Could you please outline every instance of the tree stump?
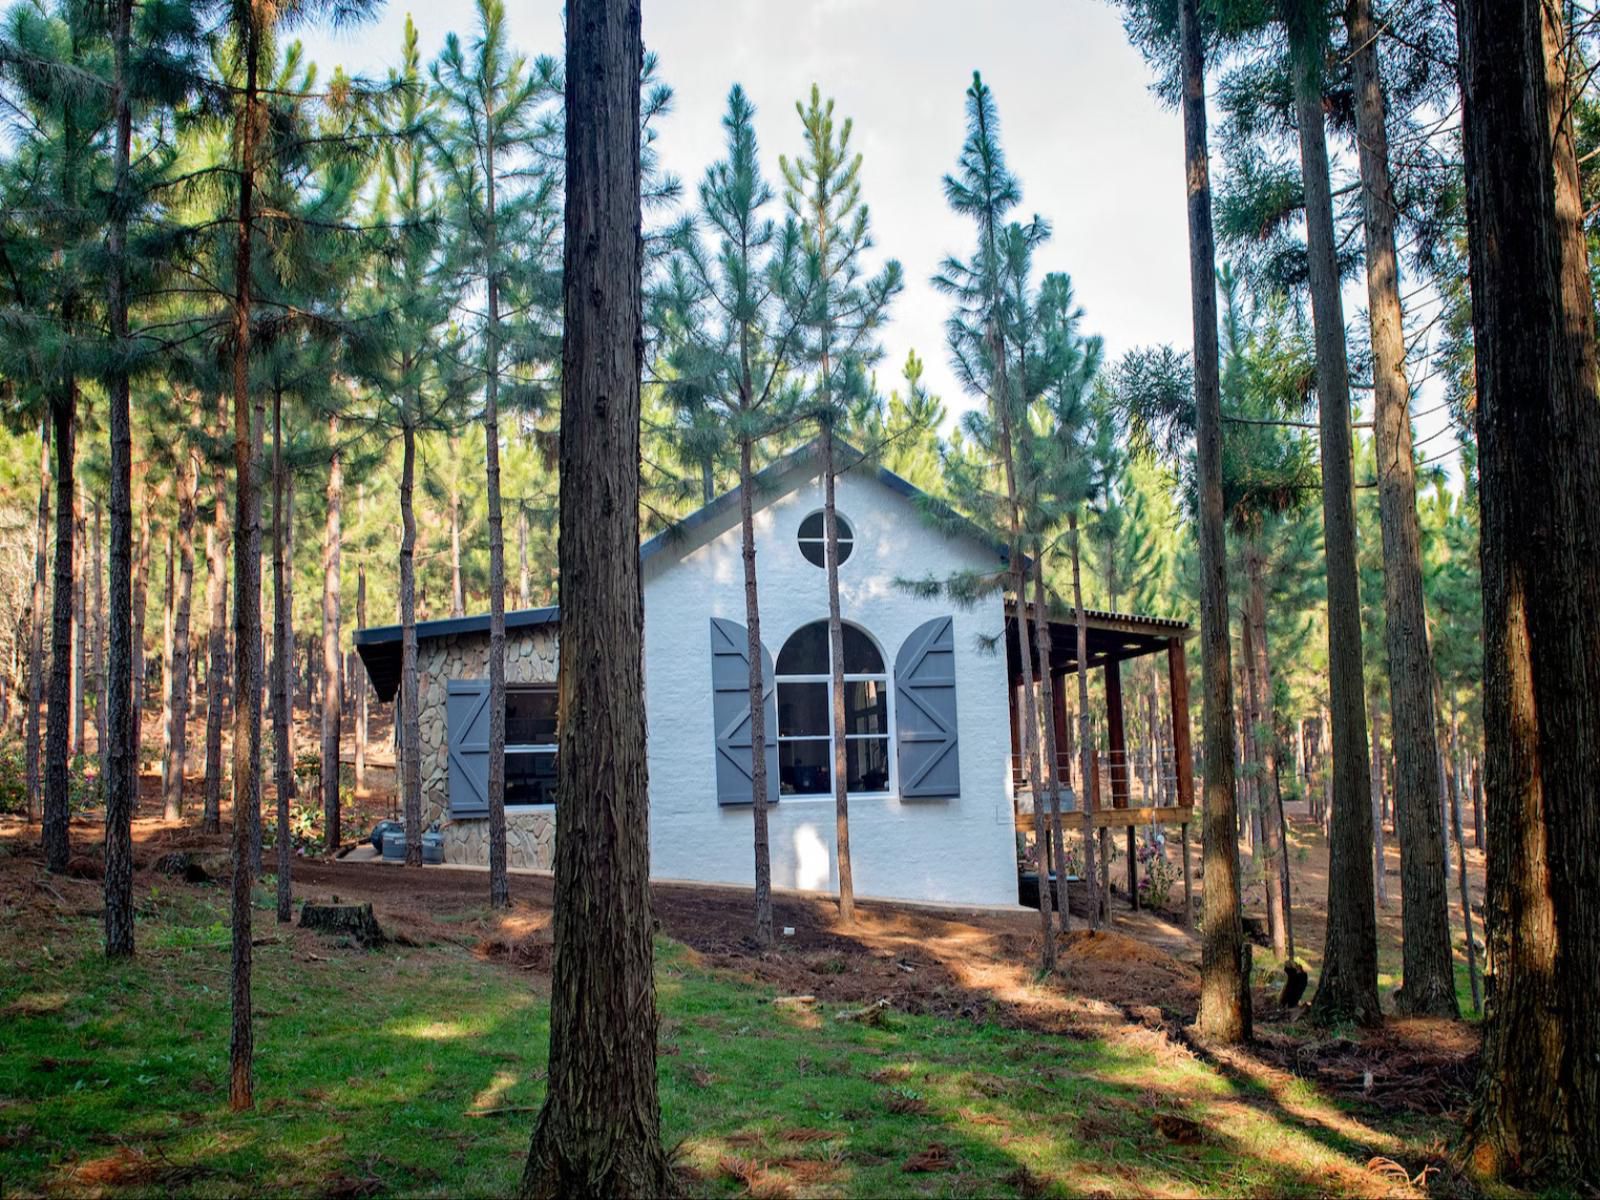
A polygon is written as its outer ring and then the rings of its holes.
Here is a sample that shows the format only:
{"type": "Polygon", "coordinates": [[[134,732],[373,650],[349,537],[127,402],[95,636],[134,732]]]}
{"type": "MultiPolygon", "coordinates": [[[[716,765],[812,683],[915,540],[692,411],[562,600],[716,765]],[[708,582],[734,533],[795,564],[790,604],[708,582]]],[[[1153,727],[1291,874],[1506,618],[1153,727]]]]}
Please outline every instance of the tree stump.
{"type": "Polygon", "coordinates": [[[308,902],[302,906],[300,926],[324,933],[347,936],[363,947],[370,949],[383,945],[387,938],[375,918],[370,903],[356,904],[313,904],[308,902]]]}

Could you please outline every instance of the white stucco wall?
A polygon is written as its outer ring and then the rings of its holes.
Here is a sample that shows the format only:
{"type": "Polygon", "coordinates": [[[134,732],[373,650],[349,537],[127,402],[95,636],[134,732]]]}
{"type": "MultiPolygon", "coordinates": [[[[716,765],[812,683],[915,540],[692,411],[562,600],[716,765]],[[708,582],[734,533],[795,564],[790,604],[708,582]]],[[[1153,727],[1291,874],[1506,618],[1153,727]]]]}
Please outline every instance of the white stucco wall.
{"type": "MultiPolygon", "coordinates": [[[[1017,884],[1009,765],[1010,740],[1005,655],[979,646],[1003,632],[1003,609],[998,596],[969,611],[940,600],[919,599],[894,586],[896,578],[942,577],[963,569],[995,569],[995,553],[972,540],[948,537],[933,529],[906,498],[865,472],[838,479],[837,507],[854,529],[856,548],[840,570],[842,616],[875,637],[890,673],[905,638],[931,617],[954,617],[961,794],[956,798],[903,800],[896,794],[852,799],[850,833],[856,894],[961,903],[1016,904],[1017,884]]],[[[752,807],[716,804],[709,621],[713,615],[746,624],[737,509],[644,563],[645,667],[649,740],[651,871],[657,877],[743,883],[753,882],[752,807]]],[[[801,520],[823,505],[820,475],[767,502],[756,514],[758,579],[763,642],[774,658],[795,629],[828,616],[826,573],[802,557],[795,540],[801,520]]],[[[769,810],[773,882],[775,886],[825,890],[837,888],[833,797],[785,797],[769,810]]]]}

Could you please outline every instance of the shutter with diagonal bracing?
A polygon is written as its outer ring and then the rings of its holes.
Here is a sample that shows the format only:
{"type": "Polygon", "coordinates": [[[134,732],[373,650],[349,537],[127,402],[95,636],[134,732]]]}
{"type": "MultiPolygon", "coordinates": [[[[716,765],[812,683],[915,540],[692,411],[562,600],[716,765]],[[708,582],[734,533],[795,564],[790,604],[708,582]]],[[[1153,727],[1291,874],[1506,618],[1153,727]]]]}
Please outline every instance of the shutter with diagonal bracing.
{"type": "Polygon", "coordinates": [[[903,642],[895,662],[896,739],[901,796],[909,797],[955,797],[960,795],[956,685],[954,659],[953,618],[946,616],[925,622],[903,642]]]}
{"type": "MultiPolygon", "coordinates": [[[[711,657],[715,735],[715,768],[717,800],[720,805],[753,804],[753,765],[749,679],[748,632],[745,626],[720,618],[710,619],[711,657]]],[[[777,713],[772,659],[763,646],[762,653],[765,711],[765,751],[768,803],[776,803],[779,797],[777,741],[777,713]]]]}

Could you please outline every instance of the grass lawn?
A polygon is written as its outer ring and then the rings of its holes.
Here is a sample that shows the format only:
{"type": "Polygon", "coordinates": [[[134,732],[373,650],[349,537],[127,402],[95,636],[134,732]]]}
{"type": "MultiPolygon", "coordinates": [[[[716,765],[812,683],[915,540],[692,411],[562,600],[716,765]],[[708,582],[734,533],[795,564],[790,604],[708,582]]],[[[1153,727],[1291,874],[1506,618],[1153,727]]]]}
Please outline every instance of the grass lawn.
{"type": "MultiPolygon", "coordinates": [[[[536,978],[448,942],[367,953],[275,925],[266,888],[258,891],[256,964],[257,1110],[236,1116],[226,1106],[228,943],[222,890],[175,884],[144,893],[136,961],[109,965],[100,957],[98,918],[72,906],[6,940],[0,961],[0,1194],[83,1193],[504,1195],[515,1183],[542,1090],[548,1009],[536,978]]],[[[711,1195],[1393,1194],[1397,1181],[1366,1165],[1374,1155],[1397,1160],[1416,1173],[1449,1131],[1421,1118],[1374,1118],[1330,1102],[1293,1077],[1210,1065],[1161,1033],[1133,1023],[1105,1034],[1047,1035],[971,1021],[890,1013],[883,1027],[837,1021],[832,1005],[813,1010],[773,1006],[773,991],[701,964],[694,951],[662,939],[657,953],[664,1138],[676,1148],[690,1192],[711,1195]]]]}

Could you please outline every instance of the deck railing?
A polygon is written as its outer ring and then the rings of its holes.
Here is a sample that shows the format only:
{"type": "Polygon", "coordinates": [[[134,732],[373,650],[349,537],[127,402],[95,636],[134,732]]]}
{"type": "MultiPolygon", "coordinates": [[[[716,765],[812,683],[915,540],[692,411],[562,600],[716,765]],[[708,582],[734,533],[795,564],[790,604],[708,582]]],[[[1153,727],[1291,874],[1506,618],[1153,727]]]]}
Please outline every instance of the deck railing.
{"type": "MultiPolygon", "coordinates": [[[[1180,807],[1180,800],[1176,759],[1171,750],[1164,749],[1158,755],[1147,749],[1142,751],[1097,751],[1092,762],[1093,773],[1089,790],[1094,811],[1109,808],[1153,808],[1180,807]]],[[[1057,780],[1063,789],[1074,788],[1074,780],[1082,771],[1076,755],[1061,752],[1056,755],[1057,780]]],[[[1013,754],[1011,760],[1014,789],[1021,794],[1030,791],[1030,773],[1022,756],[1013,754]]],[[[1075,811],[1077,802],[1073,798],[1068,806],[1075,811]]],[[[1048,777],[1040,781],[1048,785],[1048,777]]],[[[1069,803],[1064,794],[1063,804],[1069,803]]]]}

